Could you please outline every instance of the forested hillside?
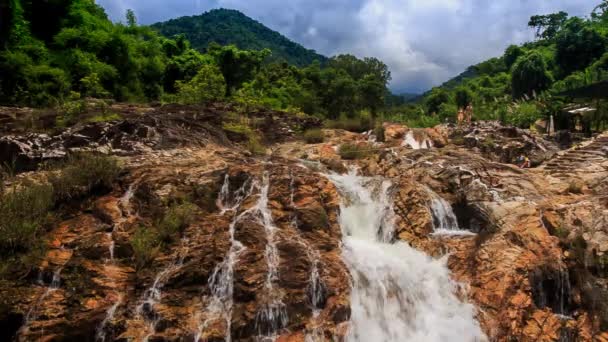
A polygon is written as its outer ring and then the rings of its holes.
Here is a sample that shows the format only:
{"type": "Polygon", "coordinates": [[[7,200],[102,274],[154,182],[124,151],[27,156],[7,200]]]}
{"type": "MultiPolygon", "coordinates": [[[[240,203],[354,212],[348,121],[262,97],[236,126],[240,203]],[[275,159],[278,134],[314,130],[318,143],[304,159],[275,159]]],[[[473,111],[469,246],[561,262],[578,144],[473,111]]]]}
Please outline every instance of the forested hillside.
{"type": "MultiPolygon", "coordinates": [[[[473,105],[475,117],[479,119],[501,119],[526,128],[537,119],[553,114],[559,116],[559,111],[565,99],[557,95],[565,91],[608,79],[608,2],[603,0],[587,18],[571,17],[565,12],[530,17],[529,27],[537,32],[535,41],[518,46],[513,45],[508,47],[502,56],[485,61],[469,68],[457,77],[426,93],[423,101],[419,105],[394,111],[407,113],[411,116],[424,112],[436,122],[453,117],[458,108],[466,107],[469,103],[473,105]]],[[[608,118],[599,116],[601,111],[597,111],[596,117],[587,118],[596,125],[608,125],[608,118]]]]}
{"type": "Polygon", "coordinates": [[[210,42],[214,42],[223,45],[235,45],[241,49],[261,50],[267,48],[272,51],[272,59],[276,61],[285,61],[292,65],[305,66],[316,60],[323,63],[327,58],[292,41],[277,32],[250,18],[239,11],[226,9],[216,9],[197,16],[187,16],[151,25],[166,37],[172,37],[179,34],[184,34],[196,50],[205,52],[210,42]]]}
{"type": "MultiPolygon", "coordinates": [[[[182,34],[166,39],[149,27],[139,26],[132,10],[126,13],[126,24],[112,23],[102,8],[92,0],[55,0],[48,2],[33,2],[22,0],[9,0],[3,22],[7,27],[0,43],[0,105],[59,106],[67,113],[67,121],[75,121],[84,98],[91,97],[131,102],[148,102],[152,101],[194,103],[223,100],[236,102],[244,107],[259,106],[282,110],[302,111],[308,114],[337,119],[343,114],[353,118],[363,110],[375,115],[384,105],[390,73],[386,65],[375,58],[361,59],[348,55],[334,57],[322,65],[317,62],[303,68],[283,62],[272,62],[273,51],[269,50],[243,50],[233,45],[210,44],[205,53],[198,52],[182,34]]],[[[230,11],[218,11],[218,15],[230,11]]]]}

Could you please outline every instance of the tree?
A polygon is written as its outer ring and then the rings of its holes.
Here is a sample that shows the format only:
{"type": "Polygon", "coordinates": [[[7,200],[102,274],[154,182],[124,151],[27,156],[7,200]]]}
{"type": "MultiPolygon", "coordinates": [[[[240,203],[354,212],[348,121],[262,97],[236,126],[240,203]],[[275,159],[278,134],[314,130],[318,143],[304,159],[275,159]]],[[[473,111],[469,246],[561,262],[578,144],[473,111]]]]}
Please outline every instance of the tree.
{"type": "Polygon", "coordinates": [[[461,87],[456,90],[455,97],[458,108],[465,108],[472,103],[473,99],[473,97],[469,89],[462,87],[461,87]]]}
{"type": "Polygon", "coordinates": [[[531,96],[535,93],[548,89],[551,85],[553,81],[551,74],[547,70],[547,64],[541,53],[533,51],[519,58],[512,68],[511,78],[513,97],[518,99],[524,96],[531,96]]]}
{"type": "Polygon", "coordinates": [[[603,0],[602,3],[595,7],[591,14],[591,16],[592,20],[597,21],[604,21],[608,20],[608,0],[603,0]]]}
{"type": "Polygon", "coordinates": [[[386,91],[385,84],[383,83],[372,74],[368,74],[358,83],[360,97],[362,105],[370,110],[373,119],[375,119],[377,114],[378,109],[384,104],[384,102],[386,91]]]}
{"type": "Polygon", "coordinates": [[[194,78],[187,82],[178,81],[176,85],[178,98],[181,104],[198,104],[221,99],[225,93],[226,83],[222,74],[217,66],[210,64],[208,64],[201,67],[201,68],[194,78]]]}
{"type": "Polygon", "coordinates": [[[444,103],[449,102],[450,99],[448,93],[442,88],[433,88],[430,95],[426,98],[427,113],[432,114],[436,114],[440,111],[440,106],[444,103]]]}
{"type": "Polygon", "coordinates": [[[565,23],[568,17],[568,13],[562,11],[546,15],[536,15],[531,17],[528,26],[535,28],[536,32],[536,38],[551,39],[559,32],[561,28],[565,23]]]}
{"type": "Polygon", "coordinates": [[[133,10],[132,9],[128,9],[126,12],[126,19],[128,27],[133,28],[137,26],[137,22],[135,14],[133,10]]]}
{"type": "Polygon", "coordinates": [[[213,56],[223,75],[226,83],[226,97],[230,97],[233,91],[239,88],[245,82],[251,80],[260,67],[265,58],[270,55],[270,50],[266,49],[260,51],[250,50],[239,50],[236,46],[232,45],[222,47],[217,44],[209,44],[208,53],[213,56]]]}
{"type": "Polygon", "coordinates": [[[579,18],[570,18],[556,37],[556,60],[561,69],[567,74],[577,70],[581,70],[600,57],[606,50],[607,40],[599,31],[590,24],[579,18]]]}
{"type": "Polygon", "coordinates": [[[508,70],[510,70],[512,66],[516,61],[524,52],[519,46],[515,45],[510,45],[506,50],[504,54],[504,62],[508,70]]]}

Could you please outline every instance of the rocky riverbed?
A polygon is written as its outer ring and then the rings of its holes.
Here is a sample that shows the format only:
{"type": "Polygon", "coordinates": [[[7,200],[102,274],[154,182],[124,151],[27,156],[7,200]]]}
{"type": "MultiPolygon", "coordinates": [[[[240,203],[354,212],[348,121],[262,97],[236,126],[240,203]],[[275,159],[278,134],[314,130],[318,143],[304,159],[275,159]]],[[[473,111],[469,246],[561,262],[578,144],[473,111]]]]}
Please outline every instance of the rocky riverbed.
{"type": "MultiPolygon", "coordinates": [[[[465,306],[447,312],[473,313],[460,326],[480,327],[479,335],[470,331],[463,338],[497,341],[608,341],[608,137],[604,135],[570,150],[560,151],[557,145],[531,133],[489,123],[463,128],[441,126],[431,129],[411,129],[397,124],[385,124],[385,139],[338,130],[324,130],[325,142],[307,145],[294,132],[319,125],[315,120],[285,119],[277,112],[257,128],[267,144],[267,154],[256,156],[242,148],[239,139],[222,130],[221,120],[225,109],[176,108],[151,111],[114,122],[82,125],[50,134],[9,132],[0,138],[0,156],[4,161],[17,160],[20,173],[6,185],[37,176],[43,171],[34,171],[41,163],[73,152],[90,151],[117,156],[124,171],[108,192],[94,193],[70,207],[44,235],[45,252],[27,269],[9,271],[0,282],[0,333],[8,340],[31,341],[196,341],[307,341],[362,340],[352,333],[360,305],[361,291],[375,280],[348,257],[352,244],[344,213],[355,204],[366,210],[363,193],[383,214],[368,227],[387,233],[376,241],[397,249],[411,247],[432,257],[425,264],[448,268],[454,297],[445,302],[474,306],[470,312],[465,306]],[[138,231],[158,225],[158,215],[174,203],[192,202],[193,218],[178,238],[158,249],[145,267],[137,264],[132,242],[138,231]],[[369,191],[345,189],[328,175],[346,174],[350,170],[363,177],[357,181],[369,191]],[[343,160],[337,150],[344,143],[359,145],[370,153],[357,160],[343,160]],[[523,170],[509,163],[522,152],[530,156],[539,167],[523,170]]],[[[409,278],[395,272],[415,272],[398,266],[415,260],[391,259],[386,288],[378,303],[394,309],[399,324],[425,331],[411,312],[436,307],[420,296],[435,296],[434,292],[408,297],[419,287],[430,286],[423,275],[409,278]]],[[[443,273],[433,268],[427,278],[443,273]]],[[[441,336],[424,335],[430,340],[441,340],[441,336]]],[[[396,258],[409,258],[399,251],[396,258]]]]}

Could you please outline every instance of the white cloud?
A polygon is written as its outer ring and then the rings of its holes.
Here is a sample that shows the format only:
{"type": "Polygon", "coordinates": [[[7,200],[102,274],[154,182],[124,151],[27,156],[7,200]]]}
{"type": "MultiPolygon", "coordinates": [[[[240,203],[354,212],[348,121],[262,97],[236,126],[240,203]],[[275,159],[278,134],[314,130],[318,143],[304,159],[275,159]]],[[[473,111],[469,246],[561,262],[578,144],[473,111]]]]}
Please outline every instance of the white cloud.
{"type": "Polygon", "coordinates": [[[600,0],[360,0],[170,0],[97,0],[115,20],[121,20],[127,8],[133,8],[141,22],[147,24],[184,15],[195,15],[210,9],[220,7],[237,9],[307,47],[329,56],[341,53],[351,53],[361,57],[374,56],[386,62],[391,69],[393,76],[392,88],[396,91],[423,91],[460,73],[468,66],[501,54],[509,44],[523,42],[532,38],[532,31],[526,27],[528,19],[532,15],[564,10],[574,15],[587,15],[600,0]]]}

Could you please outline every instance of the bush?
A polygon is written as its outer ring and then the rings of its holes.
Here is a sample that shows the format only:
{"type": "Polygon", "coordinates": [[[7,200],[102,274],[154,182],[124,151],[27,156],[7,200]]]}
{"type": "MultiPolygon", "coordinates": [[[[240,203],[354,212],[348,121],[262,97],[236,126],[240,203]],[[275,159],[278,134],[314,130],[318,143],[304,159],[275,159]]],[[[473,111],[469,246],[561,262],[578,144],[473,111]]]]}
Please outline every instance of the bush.
{"type": "Polygon", "coordinates": [[[164,242],[171,242],[187,228],[192,222],[197,209],[196,206],[190,203],[182,203],[184,204],[170,206],[164,216],[158,221],[157,226],[160,240],[164,242]]]}
{"type": "Polygon", "coordinates": [[[367,157],[370,151],[369,152],[370,147],[366,145],[359,145],[351,143],[345,143],[340,146],[338,153],[342,159],[349,160],[361,159],[367,157]]]}
{"type": "Polygon", "coordinates": [[[582,194],[583,192],[584,184],[585,183],[579,180],[575,180],[570,183],[568,188],[568,192],[574,194],[582,194]]]}
{"type": "Polygon", "coordinates": [[[507,118],[507,122],[515,126],[522,128],[530,128],[531,125],[535,123],[538,119],[542,118],[542,114],[535,103],[531,102],[525,102],[517,105],[512,109],[507,118]]]}
{"type": "Polygon", "coordinates": [[[321,143],[324,141],[324,135],[322,130],[320,129],[312,129],[305,132],[304,133],[304,139],[308,144],[312,144],[321,143]]]}
{"type": "Polygon", "coordinates": [[[196,76],[187,82],[178,81],[176,84],[178,101],[183,104],[199,104],[220,99],[224,96],[226,88],[226,83],[222,74],[218,67],[212,64],[208,64],[202,66],[196,76]]]}
{"type": "Polygon", "coordinates": [[[141,270],[150,264],[158,254],[160,250],[160,241],[156,230],[143,227],[139,227],[131,238],[130,243],[132,247],[137,270],[141,270]]]}
{"type": "Polygon", "coordinates": [[[264,154],[266,151],[264,147],[260,142],[258,135],[255,131],[248,126],[244,124],[230,123],[224,123],[223,128],[226,132],[231,133],[234,135],[240,136],[246,140],[246,146],[249,151],[254,154],[264,154]]]}
{"type": "Polygon", "coordinates": [[[51,186],[47,184],[42,185],[36,184],[25,184],[13,190],[0,194],[0,255],[6,255],[21,251],[27,250],[34,244],[38,237],[41,229],[48,217],[48,212],[53,204],[53,191],[51,186]]]}
{"type": "Polygon", "coordinates": [[[58,109],[59,113],[56,119],[56,127],[65,127],[73,124],[77,122],[79,117],[84,114],[87,110],[87,103],[85,100],[77,99],[80,95],[74,92],[71,100],[67,101],[60,105],[58,109]]]}
{"type": "Polygon", "coordinates": [[[378,125],[374,130],[374,132],[373,132],[376,137],[377,142],[385,142],[385,130],[383,125],[378,125]]]}
{"type": "Polygon", "coordinates": [[[120,171],[120,167],[115,159],[104,155],[84,154],[79,154],[71,157],[60,166],[61,170],[55,172],[48,178],[53,187],[54,196],[55,200],[59,201],[82,196],[87,194],[95,188],[100,187],[104,187],[109,188],[118,176],[120,171]]]}
{"type": "Polygon", "coordinates": [[[341,129],[353,132],[359,132],[359,133],[368,131],[373,129],[372,121],[365,117],[360,118],[342,118],[338,120],[330,120],[325,123],[325,127],[332,129],[341,129]]]}

